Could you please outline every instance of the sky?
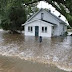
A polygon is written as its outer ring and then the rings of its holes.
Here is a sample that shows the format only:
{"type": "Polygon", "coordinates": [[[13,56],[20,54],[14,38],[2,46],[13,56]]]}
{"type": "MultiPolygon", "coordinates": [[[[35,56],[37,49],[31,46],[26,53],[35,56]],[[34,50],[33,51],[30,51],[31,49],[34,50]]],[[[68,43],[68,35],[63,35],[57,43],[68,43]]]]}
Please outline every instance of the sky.
{"type": "MultiPolygon", "coordinates": [[[[61,14],[56,10],[55,9],[52,5],[47,3],[44,1],[40,1],[37,6],[39,8],[46,8],[51,10],[51,14],[52,13],[57,16],[59,16],[61,14]]],[[[68,22],[64,16],[62,14],[60,18],[61,19],[68,24],[68,22]]]]}

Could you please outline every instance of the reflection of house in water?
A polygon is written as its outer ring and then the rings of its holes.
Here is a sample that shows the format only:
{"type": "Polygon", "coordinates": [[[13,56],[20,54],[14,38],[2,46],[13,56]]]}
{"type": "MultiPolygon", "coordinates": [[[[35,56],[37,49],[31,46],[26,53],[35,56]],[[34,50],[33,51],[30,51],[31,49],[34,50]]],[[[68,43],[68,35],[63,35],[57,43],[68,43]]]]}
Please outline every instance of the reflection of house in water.
{"type": "Polygon", "coordinates": [[[25,35],[28,36],[38,36],[47,37],[58,36],[62,35],[66,32],[67,28],[66,23],[63,21],[58,17],[53,14],[52,14],[50,10],[49,11],[47,10],[41,9],[37,12],[30,18],[25,22],[26,23],[22,25],[25,27],[25,35]]]}

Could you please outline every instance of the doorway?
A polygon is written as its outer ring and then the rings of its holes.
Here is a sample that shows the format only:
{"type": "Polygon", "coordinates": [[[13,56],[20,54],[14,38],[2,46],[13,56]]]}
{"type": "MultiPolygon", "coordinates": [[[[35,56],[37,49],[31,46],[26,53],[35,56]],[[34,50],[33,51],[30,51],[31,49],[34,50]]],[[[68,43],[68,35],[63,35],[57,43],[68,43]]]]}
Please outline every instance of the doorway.
{"type": "Polygon", "coordinates": [[[35,36],[39,36],[39,26],[35,26],[35,36]]]}

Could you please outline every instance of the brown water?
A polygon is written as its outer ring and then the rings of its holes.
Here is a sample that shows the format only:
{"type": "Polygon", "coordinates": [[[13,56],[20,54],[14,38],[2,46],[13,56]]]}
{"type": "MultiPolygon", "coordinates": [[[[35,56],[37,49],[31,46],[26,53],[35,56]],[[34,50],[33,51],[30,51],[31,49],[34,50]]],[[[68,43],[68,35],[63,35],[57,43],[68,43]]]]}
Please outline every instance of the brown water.
{"type": "Polygon", "coordinates": [[[24,34],[19,35],[21,34],[8,34],[7,32],[1,31],[0,34],[0,72],[64,72],[63,70],[68,71],[72,71],[72,38],[71,36],[63,37],[59,37],[47,38],[43,38],[43,42],[41,43],[39,43],[39,39],[35,37],[29,37],[22,35],[24,34]],[[60,70],[61,68],[62,70],[60,70]]]}

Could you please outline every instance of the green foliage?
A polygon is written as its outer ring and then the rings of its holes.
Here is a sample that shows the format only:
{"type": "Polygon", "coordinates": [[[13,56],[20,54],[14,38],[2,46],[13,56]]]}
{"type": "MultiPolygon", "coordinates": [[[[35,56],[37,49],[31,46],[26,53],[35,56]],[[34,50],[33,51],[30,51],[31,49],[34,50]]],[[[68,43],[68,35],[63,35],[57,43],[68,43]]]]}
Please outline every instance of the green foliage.
{"type": "Polygon", "coordinates": [[[26,16],[25,11],[23,7],[12,7],[11,9],[10,7],[8,18],[9,16],[9,18],[11,22],[11,29],[16,30],[21,30],[21,26],[26,20],[26,16]]]}
{"type": "Polygon", "coordinates": [[[36,11],[34,10],[36,6],[36,3],[28,6],[24,6],[23,4],[33,1],[34,0],[0,0],[0,9],[1,23],[1,27],[5,30],[12,30],[10,31],[22,30],[22,24],[26,21],[28,14],[29,16],[31,12],[32,13],[36,11]],[[35,6],[34,9],[32,9],[33,5],[35,6]]]}
{"type": "MultiPolygon", "coordinates": [[[[21,24],[23,24],[26,20],[26,16],[28,16],[29,15],[30,17],[30,13],[33,13],[37,11],[38,9],[36,7],[37,3],[35,3],[42,0],[0,0],[0,11],[1,21],[2,19],[1,24],[2,28],[5,29],[4,27],[6,27],[6,30],[10,29],[11,30],[21,30],[21,24]],[[24,7],[23,4],[26,4],[24,7]]],[[[44,0],[46,1],[56,8],[56,10],[57,10],[66,17],[71,27],[72,27],[72,0],[44,0]]]]}
{"type": "MultiPolygon", "coordinates": [[[[22,26],[21,26],[26,20],[25,8],[22,6],[20,0],[11,0],[11,2],[8,0],[9,1],[6,0],[7,2],[6,6],[2,7],[1,7],[3,11],[3,13],[1,13],[1,19],[2,17],[1,23],[1,27],[5,30],[12,30],[10,31],[22,30],[22,26]],[[15,2],[16,1],[18,2],[15,2]]],[[[23,0],[21,0],[21,1],[22,1],[23,0]]],[[[2,5],[1,4],[1,6],[2,6],[2,5]]]]}
{"type": "Polygon", "coordinates": [[[67,36],[68,34],[67,30],[64,35],[67,36]]]}
{"type": "Polygon", "coordinates": [[[68,24],[67,29],[71,29],[71,26],[69,25],[68,24]]]}
{"type": "Polygon", "coordinates": [[[14,30],[12,31],[17,30],[21,30],[21,26],[26,20],[26,16],[24,8],[20,7],[14,7],[13,9],[13,7],[9,9],[8,12],[8,17],[7,18],[9,19],[3,19],[1,23],[2,28],[5,30],[14,30]]]}
{"type": "Polygon", "coordinates": [[[10,26],[10,21],[6,19],[3,19],[1,22],[1,27],[5,30],[9,30],[10,26]]]}

